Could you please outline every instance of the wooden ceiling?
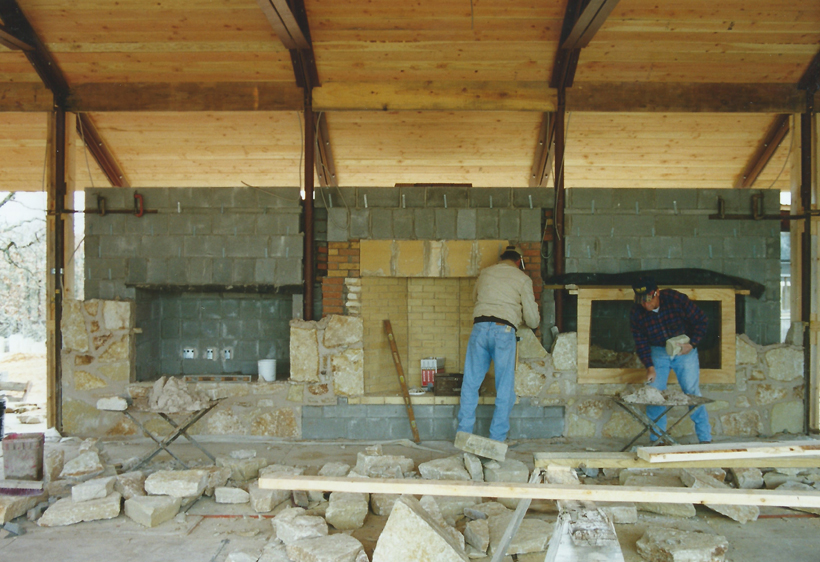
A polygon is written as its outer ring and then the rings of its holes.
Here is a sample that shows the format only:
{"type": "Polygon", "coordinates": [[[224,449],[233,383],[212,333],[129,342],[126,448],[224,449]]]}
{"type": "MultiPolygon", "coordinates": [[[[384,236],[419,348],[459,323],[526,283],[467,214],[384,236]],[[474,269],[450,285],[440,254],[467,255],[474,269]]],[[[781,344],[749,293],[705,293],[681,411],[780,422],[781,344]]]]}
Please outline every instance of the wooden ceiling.
{"type": "MultiPolygon", "coordinates": [[[[325,115],[339,186],[391,186],[397,183],[469,183],[478,187],[528,187],[543,114],[556,108],[556,90],[549,88],[568,0],[304,0],[307,30],[321,87],[313,88],[312,109],[325,115]]],[[[182,186],[296,185],[302,183],[302,90],[296,86],[292,56],[261,9],[268,0],[16,0],[41,43],[47,48],[69,86],[68,109],[88,114],[133,187],[182,186]]],[[[675,2],[620,0],[580,55],[572,87],[567,90],[567,149],[565,167],[566,187],[732,188],[778,113],[800,112],[806,97],[796,88],[820,49],[820,3],[789,0],[679,0],[675,2]]],[[[0,190],[42,190],[48,96],[22,50],[0,49],[0,190]]],[[[788,190],[788,135],[753,187],[788,190]]],[[[99,169],[83,175],[84,161],[77,172],[80,186],[103,182],[99,169]]]]}

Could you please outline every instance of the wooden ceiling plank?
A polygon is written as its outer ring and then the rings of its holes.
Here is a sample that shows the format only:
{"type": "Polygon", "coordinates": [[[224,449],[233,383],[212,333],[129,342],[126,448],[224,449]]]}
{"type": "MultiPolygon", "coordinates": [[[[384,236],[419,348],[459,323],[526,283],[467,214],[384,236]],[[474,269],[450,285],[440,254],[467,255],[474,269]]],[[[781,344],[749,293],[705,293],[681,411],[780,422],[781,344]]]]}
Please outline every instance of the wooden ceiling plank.
{"type": "Polygon", "coordinates": [[[17,50],[30,51],[34,49],[31,45],[19,39],[13,34],[8,29],[5,25],[0,24],[0,45],[12,50],[17,50]]]}
{"type": "Polygon", "coordinates": [[[91,153],[93,157],[113,187],[130,187],[129,181],[116,158],[104,140],[94,122],[90,116],[83,113],[77,114],[77,130],[81,138],[91,153]]]}
{"type": "Polygon", "coordinates": [[[617,5],[620,0],[590,0],[580,14],[568,36],[561,46],[562,49],[569,50],[580,49],[586,47],[597,32],[617,5]]]}
{"type": "Polygon", "coordinates": [[[53,107],[53,94],[41,83],[13,83],[0,83],[0,112],[33,112],[50,111],[53,107]]]}
{"type": "Polygon", "coordinates": [[[782,114],[775,117],[764,137],[739,176],[736,187],[740,189],[747,189],[751,188],[763,170],[767,165],[782,142],[790,130],[790,120],[789,115],[782,114]]]}

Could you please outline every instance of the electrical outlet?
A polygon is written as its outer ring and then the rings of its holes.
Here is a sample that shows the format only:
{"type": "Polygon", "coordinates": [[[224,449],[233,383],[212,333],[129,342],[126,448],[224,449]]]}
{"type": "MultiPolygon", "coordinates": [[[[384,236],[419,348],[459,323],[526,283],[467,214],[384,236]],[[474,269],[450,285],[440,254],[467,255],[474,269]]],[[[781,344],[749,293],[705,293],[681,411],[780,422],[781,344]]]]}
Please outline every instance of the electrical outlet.
{"type": "Polygon", "coordinates": [[[233,354],[232,349],[228,348],[222,350],[222,356],[223,360],[228,360],[232,359],[233,354]]]}
{"type": "Polygon", "coordinates": [[[182,353],[183,359],[195,359],[196,353],[195,349],[193,348],[183,348],[182,353]]]}
{"type": "Polygon", "coordinates": [[[214,360],[215,358],[215,350],[212,348],[207,348],[205,352],[205,359],[210,360],[214,360]]]}

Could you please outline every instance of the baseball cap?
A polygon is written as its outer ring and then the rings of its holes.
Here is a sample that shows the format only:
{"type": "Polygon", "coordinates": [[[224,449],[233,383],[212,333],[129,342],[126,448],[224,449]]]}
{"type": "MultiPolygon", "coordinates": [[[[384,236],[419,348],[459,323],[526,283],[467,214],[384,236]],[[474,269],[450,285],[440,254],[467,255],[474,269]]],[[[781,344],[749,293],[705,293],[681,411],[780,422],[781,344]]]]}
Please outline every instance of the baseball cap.
{"type": "Polygon", "coordinates": [[[635,302],[639,304],[650,300],[653,294],[658,288],[654,278],[650,276],[643,276],[633,283],[632,287],[635,295],[634,298],[635,302]]]}

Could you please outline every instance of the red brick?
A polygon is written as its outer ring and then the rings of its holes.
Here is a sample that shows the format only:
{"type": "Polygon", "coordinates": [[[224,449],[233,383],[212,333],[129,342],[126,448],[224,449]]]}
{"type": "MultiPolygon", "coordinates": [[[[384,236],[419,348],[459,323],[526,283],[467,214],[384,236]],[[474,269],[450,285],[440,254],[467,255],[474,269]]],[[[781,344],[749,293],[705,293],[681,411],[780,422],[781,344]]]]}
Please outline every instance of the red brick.
{"type": "Polygon", "coordinates": [[[344,312],[343,307],[341,306],[324,306],[323,304],[323,315],[338,314],[343,314],[344,312]]]}
{"type": "Polygon", "coordinates": [[[327,278],[323,281],[323,285],[343,285],[344,282],[343,279],[337,278],[327,278]]]}

